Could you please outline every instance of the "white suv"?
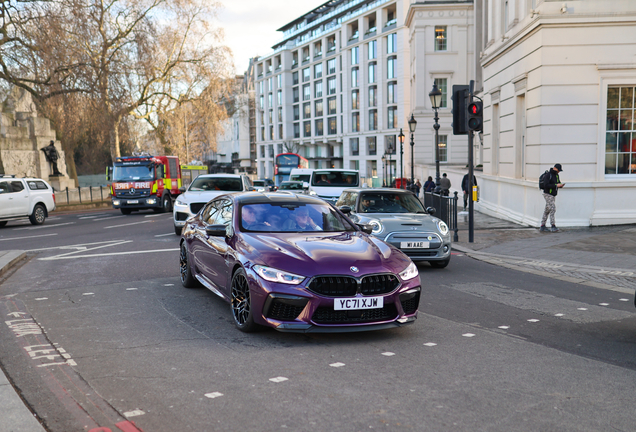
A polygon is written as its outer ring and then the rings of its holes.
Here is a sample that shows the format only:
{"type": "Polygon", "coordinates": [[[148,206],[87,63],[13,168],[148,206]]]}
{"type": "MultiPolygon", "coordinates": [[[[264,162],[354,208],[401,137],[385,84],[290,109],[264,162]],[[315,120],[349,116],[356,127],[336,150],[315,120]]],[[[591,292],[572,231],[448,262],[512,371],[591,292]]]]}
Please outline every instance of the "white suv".
{"type": "Polygon", "coordinates": [[[17,219],[27,217],[33,225],[38,225],[43,224],[46,218],[56,207],[54,191],[50,185],[42,179],[32,178],[15,178],[14,176],[0,175],[0,227],[5,226],[9,220],[17,219]]]}

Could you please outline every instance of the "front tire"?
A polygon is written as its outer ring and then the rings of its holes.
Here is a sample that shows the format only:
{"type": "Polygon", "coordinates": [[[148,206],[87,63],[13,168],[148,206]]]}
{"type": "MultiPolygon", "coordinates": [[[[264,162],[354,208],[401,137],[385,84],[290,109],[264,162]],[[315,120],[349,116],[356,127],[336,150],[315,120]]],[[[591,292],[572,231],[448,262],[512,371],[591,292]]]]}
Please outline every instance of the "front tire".
{"type": "Polygon", "coordinates": [[[200,286],[198,281],[194,277],[192,273],[190,264],[188,254],[187,248],[185,242],[182,242],[180,249],[180,279],[183,286],[187,288],[195,288],[200,286]]]}
{"type": "Polygon", "coordinates": [[[46,218],[46,211],[43,205],[39,204],[37,204],[34,208],[32,213],[29,217],[31,224],[35,225],[39,225],[43,224],[46,218]]]}
{"type": "Polygon", "coordinates": [[[450,261],[450,257],[445,260],[439,261],[429,261],[430,265],[434,268],[441,269],[447,267],[450,261]]]}
{"type": "Polygon", "coordinates": [[[257,330],[258,326],[253,319],[253,311],[251,305],[251,298],[249,286],[244,269],[241,268],[237,270],[232,279],[231,286],[231,309],[235,325],[240,331],[248,333],[257,330]]]}

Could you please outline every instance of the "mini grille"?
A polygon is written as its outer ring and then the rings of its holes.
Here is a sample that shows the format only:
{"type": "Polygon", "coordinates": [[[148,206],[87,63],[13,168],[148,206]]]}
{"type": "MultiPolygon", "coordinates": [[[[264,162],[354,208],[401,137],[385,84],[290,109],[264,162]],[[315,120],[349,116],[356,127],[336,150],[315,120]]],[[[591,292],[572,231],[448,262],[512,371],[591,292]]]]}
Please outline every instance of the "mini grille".
{"type": "Polygon", "coordinates": [[[398,287],[399,282],[396,276],[392,274],[383,274],[379,275],[367,276],[362,279],[361,286],[361,293],[364,295],[373,295],[389,293],[398,287]]]}
{"type": "Polygon", "coordinates": [[[335,297],[354,296],[357,291],[357,282],[355,278],[343,276],[320,276],[314,278],[309,285],[308,289],[318,294],[326,296],[335,297]]]}
{"type": "Polygon", "coordinates": [[[197,214],[199,211],[206,203],[191,203],[190,205],[190,209],[193,214],[197,214]]]}
{"type": "Polygon", "coordinates": [[[415,296],[407,300],[400,301],[405,315],[409,315],[415,313],[417,310],[419,305],[420,293],[418,292],[415,296]]]}
{"type": "Polygon", "coordinates": [[[295,320],[300,314],[304,308],[304,306],[298,306],[287,304],[283,302],[275,299],[272,303],[267,315],[268,318],[279,320],[295,320]]]}
{"type": "Polygon", "coordinates": [[[311,320],[318,324],[335,324],[358,323],[367,323],[387,321],[397,318],[397,310],[394,304],[385,304],[383,308],[362,310],[360,311],[346,311],[334,310],[330,307],[321,307],[316,310],[311,320]]]}

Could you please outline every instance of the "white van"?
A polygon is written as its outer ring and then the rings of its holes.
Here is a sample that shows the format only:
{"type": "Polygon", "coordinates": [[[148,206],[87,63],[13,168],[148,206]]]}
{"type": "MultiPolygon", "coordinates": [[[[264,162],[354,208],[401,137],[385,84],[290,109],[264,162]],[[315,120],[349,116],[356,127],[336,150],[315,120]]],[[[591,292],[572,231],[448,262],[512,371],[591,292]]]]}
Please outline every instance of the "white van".
{"type": "Polygon", "coordinates": [[[317,196],[327,201],[335,204],[341,193],[348,188],[360,186],[359,172],[357,170],[345,169],[293,169],[290,174],[290,180],[302,181],[308,183],[309,194],[317,196]]]}

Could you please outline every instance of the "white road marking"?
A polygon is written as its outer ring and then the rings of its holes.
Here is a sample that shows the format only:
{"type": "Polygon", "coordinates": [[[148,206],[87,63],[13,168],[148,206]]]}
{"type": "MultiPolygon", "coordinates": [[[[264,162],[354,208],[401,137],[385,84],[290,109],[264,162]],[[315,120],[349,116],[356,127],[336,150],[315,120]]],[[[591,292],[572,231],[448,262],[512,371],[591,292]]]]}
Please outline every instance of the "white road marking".
{"type": "MultiPolygon", "coordinates": [[[[146,218],[162,216],[168,216],[165,214],[151,214],[149,215],[145,215],[144,217],[146,218]]],[[[172,213],[170,213],[169,218],[171,219],[173,218],[172,213]]]]}
{"type": "Polygon", "coordinates": [[[529,319],[526,321],[533,323],[539,322],[541,320],[535,319],[529,319]]]}
{"type": "Polygon", "coordinates": [[[588,308],[580,307],[581,308],[577,308],[577,310],[584,311],[588,310],[588,308]]]}
{"type": "Polygon", "coordinates": [[[156,235],[153,237],[160,237],[169,236],[173,235],[174,237],[174,233],[168,233],[166,234],[156,235]]]}
{"type": "Polygon", "coordinates": [[[14,227],[13,231],[24,230],[31,230],[56,227],[67,225],[76,224],[76,222],[69,222],[67,223],[42,225],[33,227],[15,228],[14,227]]]}
{"type": "Polygon", "coordinates": [[[111,240],[99,242],[70,245],[52,247],[36,249],[27,250],[27,252],[35,252],[52,250],[61,249],[72,249],[83,250],[87,250],[87,246],[98,245],[106,245],[104,246],[113,245],[117,245],[132,242],[132,240],[111,240]]]}
{"type": "Polygon", "coordinates": [[[39,301],[46,300],[49,298],[44,297],[42,298],[37,298],[34,300],[39,301]]]}
{"type": "Polygon", "coordinates": [[[88,293],[83,293],[84,296],[93,295],[95,294],[91,292],[86,292],[88,293]]]}
{"type": "Polygon", "coordinates": [[[122,215],[120,216],[109,216],[97,219],[93,219],[96,221],[107,220],[118,218],[122,218],[126,216],[122,215]]]}
{"type": "Polygon", "coordinates": [[[619,301],[628,302],[629,300],[630,299],[622,298],[620,299],[619,300],[619,301]]]}
{"type": "Polygon", "coordinates": [[[562,313],[558,313],[553,316],[557,317],[561,317],[565,315],[562,313]]]}
{"type": "Polygon", "coordinates": [[[124,412],[123,415],[128,418],[137,416],[146,414],[142,410],[136,409],[137,410],[127,411],[129,412],[124,412]]]}
{"type": "Polygon", "coordinates": [[[59,249],[67,249],[72,248],[77,250],[70,252],[53,256],[52,257],[38,258],[38,260],[48,260],[69,259],[81,257],[76,255],[74,257],[69,255],[77,254],[81,252],[86,252],[111,246],[115,246],[123,244],[132,242],[132,240],[127,241],[123,240],[121,241],[115,241],[96,243],[102,245],[100,246],[93,247],[89,249],[81,245],[79,245],[72,247],[62,247],[59,249]]]}
{"type": "Polygon", "coordinates": [[[17,237],[2,239],[0,239],[0,241],[4,241],[17,240],[35,238],[39,238],[47,236],[56,236],[59,234],[55,233],[51,233],[53,234],[48,234],[33,236],[17,237]]]}
{"type": "Polygon", "coordinates": [[[174,286],[174,284],[164,284],[164,286],[174,286]]]}
{"type": "Polygon", "coordinates": [[[208,393],[203,396],[205,396],[209,398],[214,398],[223,396],[223,394],[219,392],[211,392],[213,393],[208,393]]]}
{"type": "Polygon", "coordinates": [[[281,377],[270,378],[269,380],[273,382],[278,382],[276,383],[287,381],[288,379],[288,378],[280,376],[281,377]]]}
{"type": "Polygon", "coordinates": [[[426,346],[431,347],[438,345],[435,343],[430,342],[429,343],[425,343],[422,345],[426,346]]]}
{"type": "Polygon", "coordinates": [[[504,330],[511,328],[508,326],[503,325],[505,326],[500,326],[497,328],[501,329],[505,329],[504,330]]]}
{"type": "Polygon", "coordinates": [[[104,229],[117,228],[126,226],[130,226],[134,225],[143,224],[151,222],[154,222],[151,220],[147,220],[145,221],[137,222],[125,224],[104,227],[104,229]]]}
{"type": "Polygon", "coordinates": [[[380,354],[383,354],[381,355],[388,356],[393,356],[396,354],[392,352],[384,352],[380,354]]]}
{"type": "Polygon", "coordinates": [[[88,216],[80,217],[77,219],[81,220],[88,219],[93,219],[98,217],[98,215],[92,215],[94,216],[88,216]]]}
{"type": "Polygon", "coordinates": [[[179,248],[174,248],[172,249],[151,250],[145,251],[139,251],[119,252],[96,254],[82,255],[72,256],[60,255],[52,257],[43,258],[39,258],[39,260],[53,260],[72,259],[76,259],[98,257],[124,255],[141,254],[163,252],[174,252],[179,251],[179,248]]]}
{"type": "Polygon", "coordinates": [[[609,306],[609,303],[599,303],[600,306],[609,306]]]}
{"type": "Polygon", "coordinates": [[[338,362],[330,364],[331,367],[341,367],[345,366],[345,364],[340,362],[338,362]]]}
{"type": "Polygon", "coordinates": [[[465,333],[467,334],[463,334],[462,336],[470,338],[475,336],[475,334],[469,333],[465,333]]]}
{"type": "Polygon", "coordinates": [[[138,290],[138,288],[128,288],[125,290],[132,290],[130,291],[134,290],[138,290]]]}

